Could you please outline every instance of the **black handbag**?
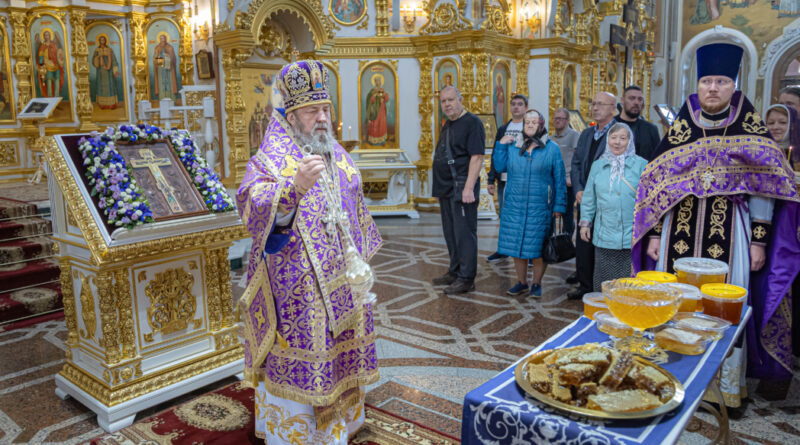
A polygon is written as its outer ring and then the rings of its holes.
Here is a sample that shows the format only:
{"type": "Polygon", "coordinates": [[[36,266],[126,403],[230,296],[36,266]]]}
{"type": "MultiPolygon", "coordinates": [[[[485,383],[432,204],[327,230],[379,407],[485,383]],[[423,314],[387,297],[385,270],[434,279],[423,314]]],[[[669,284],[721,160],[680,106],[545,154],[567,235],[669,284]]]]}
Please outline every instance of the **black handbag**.
{"type": "Polygon", "coordinates": [[[543,261],[547,264],[553,264],[562,262],[570,259],[575,256],[575,247],[570,236],[572,235],[563,231],[563,217],[554,217],[552,226],[553,228],[551,235],[544,240],[542,251],[542,255],[543,261]]]}

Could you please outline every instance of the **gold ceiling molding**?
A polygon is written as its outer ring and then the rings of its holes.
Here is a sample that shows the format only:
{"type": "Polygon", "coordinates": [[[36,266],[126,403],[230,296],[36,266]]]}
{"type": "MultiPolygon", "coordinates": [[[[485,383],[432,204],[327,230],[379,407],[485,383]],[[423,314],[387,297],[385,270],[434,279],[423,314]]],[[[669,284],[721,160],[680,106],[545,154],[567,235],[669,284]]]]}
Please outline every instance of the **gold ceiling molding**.
{"type": "Polygon", "coordinates": [[[249,5],[247,12],[236,11],[234,23],[236,29],[248,29],[252,32],[253,36],[257,36],[261,23],[269,19],[278,12],[286,12],[297,16],[310,30],[317,50],[326,45],[329,40],[333,38],[338,27],[324,11],[321,0],[254,0],[249,5]]]}
{"type": "Polygon", "coordinates": [[[425,7],[425,10],[428,20],[419,31],[420,35],[426,35],[440,33],[449,33],[471,29],[473,24],[464,16],[463,11],[466,4],[466,0],[458,0],[458,8],[454,5],[453,1],[439,4],[439,0],[430,0],[425,7]]]}

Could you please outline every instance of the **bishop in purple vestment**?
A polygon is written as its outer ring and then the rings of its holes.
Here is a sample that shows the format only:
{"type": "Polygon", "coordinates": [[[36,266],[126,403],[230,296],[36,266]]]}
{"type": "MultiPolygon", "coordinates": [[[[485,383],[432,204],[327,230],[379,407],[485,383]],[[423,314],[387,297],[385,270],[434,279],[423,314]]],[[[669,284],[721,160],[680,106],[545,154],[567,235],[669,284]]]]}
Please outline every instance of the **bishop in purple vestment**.
{"type": "Polygon", "coordinates": [[[257,389],[256,434],[271,443],[318,442],[322,434],[335,435],[337,444],[348,437],[341,430],[360,414],[351,408],[363,403],[363,386],[378,380],[371,301],[351,287],[348,271],[355,259],[346,250],[368,262],[383,242],[365,204],[360,174],[350,156],[334,139],[330,122],[330,98],[327,86],[327,72],[321,62],[301,61],[284,66],[276,82],[285,107],[275,110],[258,153],[251,159],[237,196],[238,209],[254,240],[248,268],[248,288],[240,302],[245,342],[245,380],[257,389]],[[311,79],[324,79],[321,85],[311,79]],[[287,420],[305,419],[305,423],[287,420]]]}

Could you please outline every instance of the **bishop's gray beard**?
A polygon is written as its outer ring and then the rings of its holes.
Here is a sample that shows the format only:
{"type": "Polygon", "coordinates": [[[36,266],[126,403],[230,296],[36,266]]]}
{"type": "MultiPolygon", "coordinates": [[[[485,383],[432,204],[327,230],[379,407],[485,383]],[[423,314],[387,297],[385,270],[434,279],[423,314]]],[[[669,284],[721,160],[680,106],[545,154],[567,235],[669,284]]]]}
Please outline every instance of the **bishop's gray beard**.
{"type": "Polygon", "coordinates": [[[332,134],[330,129],[328,126],[321,124],[317,124],[314,128],[311,133],[307,133],[301,128],[294,127],[296,140],[301,149],[307,145],[311,148],[311,153],[316,155],[333,154],[336,141],[332,134]],[[324,129],[327,131],[320,133],[313,133],[317,129],[324,129]]]}

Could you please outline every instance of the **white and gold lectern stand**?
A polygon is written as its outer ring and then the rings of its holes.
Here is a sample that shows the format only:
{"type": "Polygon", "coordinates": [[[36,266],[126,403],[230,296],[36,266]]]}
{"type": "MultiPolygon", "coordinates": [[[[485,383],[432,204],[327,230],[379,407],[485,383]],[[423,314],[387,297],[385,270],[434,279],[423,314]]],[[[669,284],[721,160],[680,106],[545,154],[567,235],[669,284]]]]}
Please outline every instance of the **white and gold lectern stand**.
{"type": "Polygon", "coordinates": [[[68,336],[66,343],[66,364],[56,377],[56,392],[61,398],[72,396],[96,413],[99,425],[110,433],[131,424],[137,412],[243,371],[243,348],[238,339],[233,306],[228,249],[232,241],[249,236],[236,211],[217,214],[210,213],[148,224],[131,229],[110,230],[105,224],[75,164],[74,147],[67,148],[68,135],[49,138],[44,150],[50,171],[48,175],[55,238],[60,248],[61,282],[68,336]]]}

